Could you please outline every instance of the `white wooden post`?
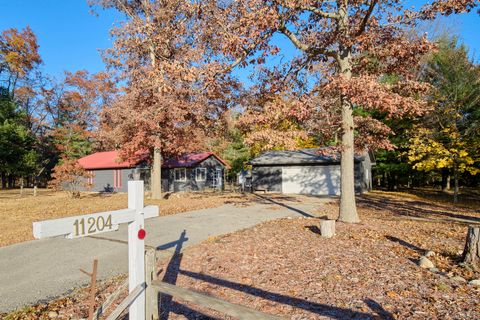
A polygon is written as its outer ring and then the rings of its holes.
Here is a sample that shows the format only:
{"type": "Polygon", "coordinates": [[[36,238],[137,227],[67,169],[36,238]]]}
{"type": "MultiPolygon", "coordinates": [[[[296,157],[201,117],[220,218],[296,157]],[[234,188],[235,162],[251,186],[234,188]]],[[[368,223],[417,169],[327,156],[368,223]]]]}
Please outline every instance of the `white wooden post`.
{"type": "MultiPolygon", "coordinates": [[[[135,209],[135,219],[131,222],[128,223],[128,236],[129,272],[129,292],[131,292],[139,285],[145,282],[144,241],[143,239],[139,239],[138,233],[140,229],[144,229],[144,215],[143,211],[144,205],[144,185],[143,181],[128,181],[128,209],[135,209]]],[[[129,307],[129,319],[134,320],[145,320],[145,291],[142,292],[129,307]]]]}
{"type": "Polygon", "coordinates": [[[158,206],[149,206],[144,208],[144,185],[143,181],[128,181],[128,209],[124,209],[90,214],[36,222],[33,222],[33,234],[36,239],[40,239],[62,235],[64,235],[68,238],[76,238],[89,236],[118,229],[119,224],[124,223],[128,223],[128,252],[129,288],[128,305],[130,300],[134,300],[131,304],[129,310],[129,319],[134,320],[145,320],[146,309],[145,286],[145,253],[144,236],[145,238],[144,222],[145,218],[151,218],[159,216],[159,210],[158,206]],[[138,232],[142,230],[141,234],[138,232]]]}

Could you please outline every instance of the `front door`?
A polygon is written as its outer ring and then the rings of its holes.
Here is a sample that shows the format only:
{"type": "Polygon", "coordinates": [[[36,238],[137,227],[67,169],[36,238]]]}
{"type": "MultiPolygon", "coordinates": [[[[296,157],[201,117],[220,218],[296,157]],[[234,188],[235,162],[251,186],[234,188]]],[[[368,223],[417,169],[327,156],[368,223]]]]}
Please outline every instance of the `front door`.
{"type": "Polygon", "coordinates": [[[213,177],[213,188],[222,189],[223,181],[222,169],[215,169],[213,177]]]}

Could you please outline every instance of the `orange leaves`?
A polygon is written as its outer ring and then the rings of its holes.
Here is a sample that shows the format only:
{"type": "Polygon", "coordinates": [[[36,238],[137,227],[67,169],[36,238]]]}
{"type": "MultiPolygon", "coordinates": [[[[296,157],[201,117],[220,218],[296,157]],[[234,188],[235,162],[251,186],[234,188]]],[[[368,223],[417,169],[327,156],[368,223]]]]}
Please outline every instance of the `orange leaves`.
{"type": "Polygon", "coordinates": [[[393,84],[381,82],[381,78],[366,75],[362,76],[352,77],[352,79],[347,79],[343,77],[332,77],[331,81],[322,88],[334,94],[339,94],[347,97],[350,102],[367,110],[375,110],[384,113],[389,117],[401,117],[407,115],[420,116],[428,110],[428,105],[426,101],[420,98],[416,98],[411,94],[405,93],[420,93],[425,92],[426,86],[420,83],[416,83],[412,81],[399,81],[393,84]]]}
{"type": "Polygon", "coordinates": [[[28,26],[20,32],[16,29],[7,29],[0,34],[0,62],[4,61],[12,73],[16,73],[21,77],[25,76],[30,71],[37,65],[39,65],[42,61],[38,52],[37,38],[29,26],[28,26]]]}
{"type": "Polygon", "coordinates": [[[93,174],[87,171],[78,163],[76,159],[71,159],[64,157],[55,167],[52,174],[53,180],[50,181],[49,185],[54,188],[58,190],[66,190],[70,192],[72,196],[77,196],[79,193],[79,188],[84,187],[89,188],[88,180],[93,174]]]}
{"type": "Polygon", "coordinates": [[[389,298],[397,298],[399,295],[394,291],[387,291],[386,294],[389,298]]]}
{"type": "Polygon", "coordinates": [[[445,15],[450,15],[456,13],[470,12],[474,8],[479,5],[478,0],[437,0],[423,6],[421,12],[420,12],[423,19],[435,19],[438,13],[445,15]]]}
{"type": "Polygon", "coordinates": [[[296,149],[308,140],[309,136],[303,124],[312,114],[310,105],[304,101],[300,101],[286,93],[281,93],[271,97],[267,97],[265,101],[257,97],[259,106],[252,106],[240,117],[239,126],[246,135],[245,143],[251,146],[253,153],[257,153],[261,151],[280,148],[285,149],[296,149]]]}
{"type": "MultiPolygon", "coordinates": [[[[133,156],[137,150],[151,150],[155,146],[162,149],[163,155],[176,154],[203,149],[206,136],[211,135],[214,130],[216,122],[221,122],[221,115],[231,105],[236,93],[236,82],[231,78],[219,73],[225,67],[208,55],[214,40],[209,37],[213,26],[202,19],[209,11],[206,5],[175,0],[161,1],[145,1],[140,5],[136,2],[129,2],[120,7],[115,1],[98,1],[100,5],[108,7],[112,6],[128,13],[129,20],[113,30],[114,44],[106,56],[108,65],[114,70],[117,77],[124,80],[124,85],[121,89],[121,93],[104,113],[103,118],[108,124],[101,133],[111,144],[123,148],[122,153],[126,158],[133,156]]],[[[215,42],[214,47],[221,44],[215,42]]]]}

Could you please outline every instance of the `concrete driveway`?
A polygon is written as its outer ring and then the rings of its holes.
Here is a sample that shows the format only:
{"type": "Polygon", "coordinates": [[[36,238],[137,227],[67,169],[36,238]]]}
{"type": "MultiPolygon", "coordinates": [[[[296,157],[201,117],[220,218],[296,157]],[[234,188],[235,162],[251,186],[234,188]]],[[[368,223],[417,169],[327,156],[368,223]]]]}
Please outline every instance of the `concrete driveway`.
{"type": "MultiPolygon", "coordinates": [[[[122,225],[118,231],[85,238],[75,239],[55,238],[31,241],[0,248],[0,312],[7,312],[16,308],[46,300],[65,294],[73,288],[88,284],[88,277],[79,271],[79,267],[90,271],[93,259],[98,259],[98,279],[105,279],[111,276],[127,272],[127,236],[126,225],[122,225]]],[[[313,208],[313,204],[292,205],[288,203],[269,200],[269,196],[262,196],[259,201],[247,206],[237,205],[225,205],[221,207],[201,210],[150,219],[146,222],[147,237],[146,244],[157,248],[159,257],[170,255],[170,253],[184,230],[186,239],[182,247],[192,246],[210,237],[228,233],[253,226],[264,221],[285,217],[312,216],[308,211],[313,208]]]]}

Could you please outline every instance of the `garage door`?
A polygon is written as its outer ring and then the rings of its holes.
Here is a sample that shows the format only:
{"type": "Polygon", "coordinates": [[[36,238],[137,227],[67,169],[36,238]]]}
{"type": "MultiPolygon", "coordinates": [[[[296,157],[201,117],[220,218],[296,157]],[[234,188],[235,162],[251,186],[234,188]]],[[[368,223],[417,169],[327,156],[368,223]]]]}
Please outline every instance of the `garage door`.
{"type": "Polygon", "coordinates": [[[305,166],[303,167],[282,167],[282,192],[285,193],[302,194],[325,195],[338,195],[340,191],[340,166],[305,166]]]}

